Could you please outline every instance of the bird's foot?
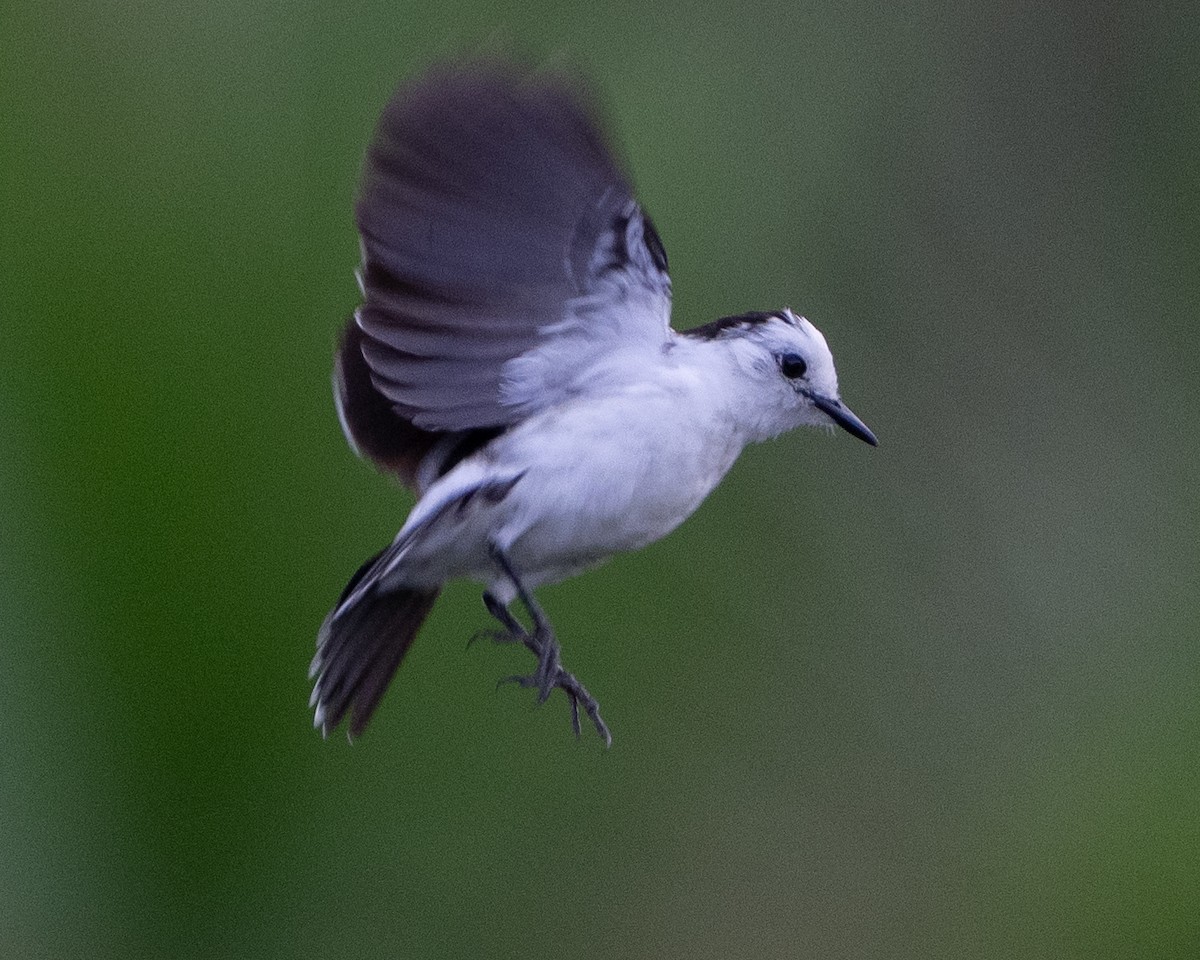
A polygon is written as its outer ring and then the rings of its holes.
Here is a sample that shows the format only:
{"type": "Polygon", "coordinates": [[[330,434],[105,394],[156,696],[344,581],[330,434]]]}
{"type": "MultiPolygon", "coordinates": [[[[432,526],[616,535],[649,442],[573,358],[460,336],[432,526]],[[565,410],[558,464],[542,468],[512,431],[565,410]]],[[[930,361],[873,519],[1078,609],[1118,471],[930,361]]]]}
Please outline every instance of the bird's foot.
{"type": "Polygon", "coordinates": [[[532,675],[507,677],[498,682],[497,686],[512,683],[538,691],[538,704],[544,703],[556,687],[562,689],[570,702],[572,727],[577,739],[581,735],[580,712],[581,705],[607,746],[611,746],[611,733],[601,717],[598,703],[578,680],[561,666],[559,645],[543,612],[530,593],[524,588],[504,553],[496,548],[494,554],[498,563],[513,582],[533,621],[533,631],[528,630],[490,590],[484,593],[483,600],[490,614],[499,621],[503,629],[496,631],[482,631],[474,635],[469,643],[483,637],[502,644],[522,643],[539,659],[537,669],[532,675]]]}
{"type": "Polygon", "coordinates": [[[528,646],[530,638],[523,630],[519,633],[506,630],[483,629],[477,631],[468,638],[467,643],[468,648],[472,647],[476,642],[486,641],[498,644],[507,644],[522,643],[528,646]]]}
{"type": "Polygon", "coordinates": [[[576,678],[561,665],[560,647],[556,639],[549,633],[542,635],[521,630],[520,634],[514,631],[493,631],[490,638],[496,643],[523,643],[538,656],[538,666],[533,674],[509,676],[500,680],[497,686],[509,683],[538,691],[538,704],[545,703],[555,688],[562,689],[570,703],[572,728],[577,738],[581,736],[580,707],[586,712],[606,746],[611,746],[612,739],[610,731],[601,716],[598,702],[576,678]]]}

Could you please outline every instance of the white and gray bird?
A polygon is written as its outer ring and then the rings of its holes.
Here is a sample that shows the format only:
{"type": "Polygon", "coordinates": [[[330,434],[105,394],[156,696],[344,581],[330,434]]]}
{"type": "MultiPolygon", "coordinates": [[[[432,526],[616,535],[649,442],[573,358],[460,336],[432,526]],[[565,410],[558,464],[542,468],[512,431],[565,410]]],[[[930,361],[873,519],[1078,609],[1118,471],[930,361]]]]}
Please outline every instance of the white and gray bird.
{"type": "Polygon", "coordinates": [[[536,691],[543,702],[556,687],[566,692],[576,736],[581,706],[607,744],[612,741],[596,700],[560,663],[559,644],[532,591],[662,538],[696,510],[745,447],[801,425],[838,426],[874,446],[876,436],[841,402],[833,359],[821,332],[789,309],[741,314],[679,333],[670,327],[671,285],[664,246],[608,149],[578,83],[564,78],[493,62],[440,66],[396,93],[385,108],[366,158],[356,216],[362,242],[362,303],[345,328],[335,362],[335,395],[341,424],[351,447],[414,490],[419,499],[392,543],[358,570],[321,627],[312,666],[315,725],[326,733],[349,715],[349,735],[360,734],[445,583],[462,577],[483,583],[486,608],[501,624],[491,638],[525,645],[538,659],[532,675],[509,678],[536,691]],[[518,598],[529,617],[528,627],[508,609],[518,598]]]}

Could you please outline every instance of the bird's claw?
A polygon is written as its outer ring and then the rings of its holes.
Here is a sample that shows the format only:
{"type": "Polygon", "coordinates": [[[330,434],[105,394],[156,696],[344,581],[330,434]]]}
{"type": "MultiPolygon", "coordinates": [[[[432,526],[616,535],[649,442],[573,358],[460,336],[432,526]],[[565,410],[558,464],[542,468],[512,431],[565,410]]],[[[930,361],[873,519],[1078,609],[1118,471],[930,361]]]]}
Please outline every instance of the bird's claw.
{"type": "MultiPolygon", "coordinates": [[[[538,691],[537,701],[539,705],[546,702],[555,688],[562,689],[570,704],[572,729],[577,739],[581,737],[580,705],[584,709],[607,746],[611,746],[611,734],[600,714],[599,704],[573,674],[563,668],[560,661],[558,644],[551,638],[540,644],[538,669],[532,674],[507,676],[497,682],[497,688],[510,683],[538,691]]],[[[513,642],[523,639],[506,635],[506,639],[499,642],[513,642]]]]}
{"type": "Polygon", "coordinates": [[[498,644],[528,643],[528,635],[518,634],[505,630],[495,630],[484,629],[477,631],[468,638],[467,643],[468,648],[478,641],[487,641],[498,644]]]}
{"type": "Polygon", "coordinates": [[[560,659],[560,648],[544,615],[533,597],[525,590],[503,551],[494,548],[493,553],[499,565],[512,581],[533,621],[533,630],[528,630],[493,593],[485,592],[483,599],[489,613],[499,621],[503,630],[477,632],[468,643],[483,637],[502,644],[522,643],[538,658],[537,666],[533,674],[508,676],[498,681],[497,688],[508,683],[537,690],[539,705],[546,702],[556,687],[562,689],[570,704],[572,729],[577,739],[581,736],[580,708],[581,704],[607,746],[611,746],[611,733],[601,717],[598,703],[577,679],[563,668],[560,659]]]}

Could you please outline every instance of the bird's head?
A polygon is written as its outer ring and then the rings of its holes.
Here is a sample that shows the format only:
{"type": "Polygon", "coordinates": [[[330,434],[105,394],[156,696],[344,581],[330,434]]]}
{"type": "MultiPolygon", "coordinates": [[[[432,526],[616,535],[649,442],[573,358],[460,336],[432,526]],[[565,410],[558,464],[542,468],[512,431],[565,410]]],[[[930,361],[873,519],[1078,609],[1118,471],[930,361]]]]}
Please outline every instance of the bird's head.
{"type": "Polygon", "coordinates": [[[806,319],[786,308],[772,313],[753,313],[723,319],[691,333],[722,342],[728,350],[742,377],[752,383],[754,390],[764,401],[759,433],[773,435],[800,425],[837,426],[873,446],[878,442],[874,434],[840,399],[837,376],[832,355],[822,333],[806,319]]]}

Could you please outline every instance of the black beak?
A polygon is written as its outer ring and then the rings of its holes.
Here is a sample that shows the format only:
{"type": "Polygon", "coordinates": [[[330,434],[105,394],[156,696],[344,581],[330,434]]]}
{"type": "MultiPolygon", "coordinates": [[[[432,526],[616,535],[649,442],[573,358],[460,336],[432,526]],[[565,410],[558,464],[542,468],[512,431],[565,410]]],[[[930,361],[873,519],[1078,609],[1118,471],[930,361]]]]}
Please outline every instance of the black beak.
{"type": "Polygon", "coordinates": [[[810,392],[809,396],[815,406],[827,415],[838,425],[854,436],[873,446],[878,446],[878,440],[871,430],[847,407],[839,399],[827,397],[810,392]]]}

